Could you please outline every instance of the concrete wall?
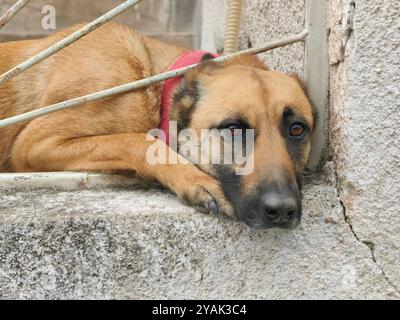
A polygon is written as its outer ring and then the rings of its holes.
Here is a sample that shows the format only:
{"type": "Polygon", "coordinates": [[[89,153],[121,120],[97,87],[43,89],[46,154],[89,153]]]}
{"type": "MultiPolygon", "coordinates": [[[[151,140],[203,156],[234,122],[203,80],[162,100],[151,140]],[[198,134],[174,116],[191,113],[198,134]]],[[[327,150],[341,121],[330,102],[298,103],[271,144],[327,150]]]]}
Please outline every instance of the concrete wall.
{"type": "MultiPolygon", "coordinates": [[[[287,0],[283,1],[265,0],[261,1],[247,0],[245,3],[241,32],[241,49],[260,46],[271,41],[301,32],[305,27],[304,0],[289,1],[287,0]]],[[[225,26],[227,10],[227,2],[218,0],[205,0],[203,3],[203,18],[201,40],[201,44],[204,49],[214,52],[216,51],[221,52],[224,44],[225,26]]],[[[301,42],[288,47],[282,48],[260,55],[268,64],[273,69],[286,72],[296,72],[301,76],[303,75],[304,59],[304,46],[301,42]]]]}
{"type": "Polygon", "coordinates": [[[330,13],[331,43],[331,132],[330,136],[332,156],[336,164],[340,195],[349,222],[357,239],[370,247],[376,261],[384,271],[387,278],[395,287],[400,289],[400,140],[397,132],[400,122],[400,2],[395,0],[391,1],[376,0],[372,1],[362,1],[332,0],[330,13]]]}
{"type": "MultiPolygon", "coordinates": [[[[143,2],[136,7],[129,10],[114,20],[114,21],[132,26],[144,33],[157,38],[179,45],[191,48],[198,44],[199,9],[198,11],[199,0],[182,1],[176,0],[149,0],[143,2]]],[[[121,3],[119,0],[87,0],[83,1],[77,0],[35,0],[28,4],[5,28],[0,31],[0,41],[5,41],[41,37],[55,31],[51,30],[47,31],[43,29],[41,23],[43,18],[42,9],[44,5],[52,5],[56,9],[57,17],[57,30],[85,21],[91,21],[121,3]]],[[[0,13],[3,12],[16,2],[14,0],[0,0],[0,13]]]]}

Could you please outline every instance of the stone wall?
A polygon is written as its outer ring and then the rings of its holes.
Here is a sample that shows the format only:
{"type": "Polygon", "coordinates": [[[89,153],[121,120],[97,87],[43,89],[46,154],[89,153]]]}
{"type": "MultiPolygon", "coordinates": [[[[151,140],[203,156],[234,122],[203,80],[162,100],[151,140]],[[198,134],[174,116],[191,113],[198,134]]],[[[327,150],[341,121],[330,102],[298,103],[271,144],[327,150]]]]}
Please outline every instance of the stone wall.
{"type": "MultiPolygon", "coordinates": [[[[145,34],[182,46],[191,48],[198,44],[198,29],[200,16],[198,8],[199,4],[198,0],[183,1],[175,0],[146,0],[134,8],[130,9],[114,20],[114,21],[132,26],[145,34]]],[[[113,8],[122,2],[118,0],[86,0],[82,1],[76,0],[36,0],[29,3],[4,29],[0,30],[0,41],[6,41],[41,37],[49,34],[55,30],[43,30],[42,25],[42,20],[44,16],[41,9],[46,5],[52,5],[56,10],[56,18],[57,30],[85,21],[91,21],[113,8]]],[[[15,0],[0,0],[0,12],[7,10],[11,5],[15,3],[15,0]]]]}
{"type": "MultiPolygon", "coordinates": [[[[304,6],[304,0],[288,1],[279,1],[269,0],[257,1],[247,0],[244,7],[241,31],[241,49],[246,49],[250,47],[257,47],[274,40],[298,33],[304,30],[305,23],[304,6]]],[[[227,9],[226,1],[214,0],[205,0],[203,3],[203,18],[201,38],[201,44],[204,49],[214,52],[223,50],[227,9]]],[[[272,69],[287,72],[296,72],[300,75],[303,75],[304,60],[304,46],[301,42],[288,47],[282,48],[260,55],[272,69]]]]}
{"type": "Polygon", "coordinates": [[[390,283],[399,290],[400,285],[400,141],[397,132],[400,121],[400,21],[399,17],[400,1],[364,1],[330,0],[330,25],[331,84],[330,133],[331,152],[336,166],[340,195],[349,224],[358,240],[370,248],[375,260],[381,267],[390,283]]]}

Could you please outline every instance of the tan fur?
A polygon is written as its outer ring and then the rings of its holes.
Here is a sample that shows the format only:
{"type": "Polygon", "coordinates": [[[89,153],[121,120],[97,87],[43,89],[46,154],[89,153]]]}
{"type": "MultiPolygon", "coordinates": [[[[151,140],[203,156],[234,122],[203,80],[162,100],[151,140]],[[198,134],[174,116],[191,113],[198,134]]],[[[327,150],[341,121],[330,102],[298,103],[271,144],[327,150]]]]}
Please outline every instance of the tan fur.
{"type": "MultiPolygon", "coordinates": [[[[258,59],[253,56],[244,56],[225,63],[221,66],[211,62],[207,63],[187,75],[187,82],[197,81],[203,93],[192,119],[190,127],[199,130],[207,128],[222,121],[232,115],[240,114],[246,119],[258,135],[254,150],[254,160],[255,166],[253,174],[242,177],[243,194],[251,193],[259,184],[273,180],[278,181],[279,177],[286,176],[290,181],[295,182],[296,175],[302,172],[307,164],[310,152],[311,140],[309,136],[300,161],[295,163],[289,156],[284,139],[281,135],[280,128],[284,109],[289,106],[306,120],[310,128],[314,130],[314,118],[313,109],[307,97],[304,86],[298,76],[269,71],[267,67],[258,59]]],[[[204,170],[213,175],[213,167],[203,166],[204,170]]]]}
{"type": "MultiPolygon", "coordinates": [[[[161,85],[154,86],[42,117],[32,121],[0,130],[0,172],[67,171],[92,171],[105,172],[130,171],[147,178],[154,179],[173,190],[180,198],[193,205],[207,206],[211,200],[216,199],[222,212],[232,214],[232,209],[226,199],[218,181],[193,165],[149,165],[145,158],[147,149],[151,142],[146,142],[146,132],[158,126],[160,119],[160,107],[161,85]]],[[[131,29],[117,24],[109,23],[0,87],[0,118],[2,119],[55,103],[141,79],[164,71],[186,50],[144,37],[131,29]]],[[[299,85],[292,77],[269,71],[259,60],[252,57],[243,57],[219,67],[207,64],[187,76],[187,80],[200,78],[207,89],[193,124],[193,128],[207,128],[211,121],[217,121],[232,112],[241,111],[262,133],[262,140],[256,148],[256,160],[260,165],[255,173],[247,178],[248,188],[252,188],[263,175],[265,167],[274,165],[262,155],[272,152],[284,162],[289,171],[294,169],[273,124],[280,122],[280,113],[285,105],[289,104],[296,108],[312,123],[312,116],[310,106],[299,85]]],[[[58,41],[82,26],[76,26],[44,39],[0,44],[0,74],[58,41]]],[[[190,107],[190,100],[183,103],[190,107]]]]}

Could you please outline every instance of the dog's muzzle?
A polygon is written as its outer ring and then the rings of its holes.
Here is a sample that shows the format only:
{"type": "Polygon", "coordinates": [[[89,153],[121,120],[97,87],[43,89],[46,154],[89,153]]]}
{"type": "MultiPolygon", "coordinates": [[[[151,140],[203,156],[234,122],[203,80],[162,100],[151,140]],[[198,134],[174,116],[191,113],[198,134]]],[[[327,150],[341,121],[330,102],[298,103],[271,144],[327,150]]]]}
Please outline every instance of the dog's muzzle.
{"type": "Polygon", "coordinates": [[[293,229],[299,225],[301,218],[302,209],[300,192],[296,186],[286,186],[281,188],[273,187],[268,187],[260,188],[256,197],[251,197],[244,201],[244,203],[241,209],[238,213],[238,218],[252,228],[257,229],[282,228],[287,229],[293,229]]]}

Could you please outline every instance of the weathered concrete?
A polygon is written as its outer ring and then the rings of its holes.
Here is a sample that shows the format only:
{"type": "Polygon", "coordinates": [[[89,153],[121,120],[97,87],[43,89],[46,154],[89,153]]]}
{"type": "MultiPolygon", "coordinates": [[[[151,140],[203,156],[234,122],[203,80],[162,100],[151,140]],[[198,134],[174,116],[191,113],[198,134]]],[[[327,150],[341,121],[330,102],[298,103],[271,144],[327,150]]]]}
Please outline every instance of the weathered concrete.
{"type": "Polygon", "coordinates": [[[42,189],[65,190],[93,189],[98,188],[106,188],[139,186],[143,188],[145,186],[144,182],[133,177],[129,177],[117,175],[112,175],[88,173],[66,172],[59,172],[57,173],[20,173],[0,174],[0,191],[13,190],[23,190],[42,189]]]}
{"type": "MultiPolygon", "coordinates": [[[[256,47],[261,46],[268,42],[301,32],[305,27],[305,21],[304,0],[297,1],[251,0],[245,1],[241,34],[241,48],[256,47]]],[[[202,47],[213,52],[219,51],[223,50],[227,10],[226,1],[214,0],[203,1],[202,43],[202,47]]],[[[268,64],[272,69],[287,72],[295,72],[302,76],[304,64],[304,44],[299,43],[283,48],[277,49],[265,54],[260,55],[268,64]]]]}
{"type": "Polygon", "coordinates": [[[273,230],[255,231],[230,220],[203,215],[179,204],[174,196],[155,190],[118,189],[65,191],[33,190],[29,192],[12,190],[3,191],[0,200],[0,299],[25,298],[43,298],[47,299],[80,298],[216,298],[358,298],[379,299],[400,297],[388,283],[366,246],[356,240],[345,220],[335,189],[332,175],[316,177],[306,183],[304,219],[301,228],[294,231],[273,230]]]}
{"type": "Polygon", "coordinates": [[[331,86],[331,146],[339,180],[340,197],[346,210],[346,215],[356,237],[370,247],[374,257],[394,287],[400,290],[400,142],[397,133],[400,121],[400,21],[399,17],[400,1],[364,1],[332,0],[330,13],[332,81],[331,86]]]}

